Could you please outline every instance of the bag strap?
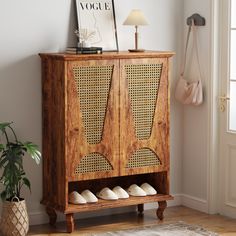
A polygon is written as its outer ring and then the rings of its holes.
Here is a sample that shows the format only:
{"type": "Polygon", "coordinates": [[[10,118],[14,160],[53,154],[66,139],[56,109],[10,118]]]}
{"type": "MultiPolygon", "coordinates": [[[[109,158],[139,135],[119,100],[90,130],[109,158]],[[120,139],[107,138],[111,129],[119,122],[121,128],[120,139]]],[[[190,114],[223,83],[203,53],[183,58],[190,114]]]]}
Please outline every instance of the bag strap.
{"type": "Polygon", "coordinates": [[[179,75],[183,76],[185,71],[186,61],[187,56],[187,52],[189,41],[191,30],[191,25],[189,25],[187,36],[186,43],[185,47],[184,56],[183,62],[181,68],[182,68],[181,70],[181,74],[179,75]]]}
{"type": "Polygon", "coordinates": [[[200,77],[201,81],[203,77],[202,76],[200,64],[199,55],[198,51],[199,53],[197,42],[196,27],[194,23],[194,21],[192,18],[192,23],[193,39],[193,44],[195,51],[196,54],[198,67],[200,77]]]}
{"type": "Polygon", "coordinates": [[[181,70],[181,74],[179,75],[183,76],[185,71],[186,62],[187,58],[187,53],[189,41],[191,31],[192,29],[193,35],[193,47],[194,47],[197,59],[198,68],[201,81],[203,77],[202,76],[200,67],[200,63],[198,49],[196,33],[196,27],[194,23],[194,21],[192,18],[192,22],[190,26],[189,24],[189,27],[187,35],[186,43],[185,47],[183,63],[181,67],[182,68],[181,70]]]}

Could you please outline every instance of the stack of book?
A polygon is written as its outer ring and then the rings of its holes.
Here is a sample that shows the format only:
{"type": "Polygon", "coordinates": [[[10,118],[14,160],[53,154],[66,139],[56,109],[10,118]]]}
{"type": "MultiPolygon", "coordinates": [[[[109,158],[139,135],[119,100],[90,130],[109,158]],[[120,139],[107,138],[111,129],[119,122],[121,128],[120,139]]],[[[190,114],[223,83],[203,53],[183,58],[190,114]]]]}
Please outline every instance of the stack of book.
{"type": "Polygon", "coordinates": [[[73,54],[101,54],[102,52],[102,47],[69,47],[66,49],[66,53],[73,54]]]}

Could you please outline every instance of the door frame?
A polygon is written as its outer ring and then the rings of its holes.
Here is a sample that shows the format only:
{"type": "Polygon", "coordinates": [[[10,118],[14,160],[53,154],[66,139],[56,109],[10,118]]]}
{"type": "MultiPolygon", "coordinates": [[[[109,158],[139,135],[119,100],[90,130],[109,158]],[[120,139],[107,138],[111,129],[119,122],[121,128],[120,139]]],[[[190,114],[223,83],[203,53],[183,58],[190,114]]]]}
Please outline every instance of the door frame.
{"type": "Polygon", "coordinates": [[[213,214],[220,213],[219,181],[220,161],[219,139],[220,135],[220,121],[219,106],[218,99],[221,94],[222,84],[222,77],[224,72],[222,67],[223,63],[220,59],[224,54],[223,45],[225,41],[222,35],[225,30],[225,25],[229,19],[228,19],[226,23],[226,17],[223,11],[225,8],[221,0],[211,0],[211,17],[210,28],[211,30],[209,39],[211,43],[210,54],[210,74],[208,86],[209,101],[208,118],[208,162],[207,171],[208,169],[207,178],[207,210],[209,214],[213,214]]]}
{"type": "Polygon", "coordinates": [[[211,9],[209,22],[210,26],[210,33],[209,38],[211,47],[210,48],[210,67],[208,84],[207,85],[208,89],[207,91],[209,100],[208,105],[209,106],[208,113],[208,148],[207,152],[208,156],[207,165],[207,212],[210,214],[215,214],[219,212],[218,187],[219,160],[219,124],[218,102],[220,75],[220,71],[218,66],[220,62],[219,57],[220,59],[221,27],[220,22],[221,17],[220,6],[220,0],[211,0],[211,9]]]}

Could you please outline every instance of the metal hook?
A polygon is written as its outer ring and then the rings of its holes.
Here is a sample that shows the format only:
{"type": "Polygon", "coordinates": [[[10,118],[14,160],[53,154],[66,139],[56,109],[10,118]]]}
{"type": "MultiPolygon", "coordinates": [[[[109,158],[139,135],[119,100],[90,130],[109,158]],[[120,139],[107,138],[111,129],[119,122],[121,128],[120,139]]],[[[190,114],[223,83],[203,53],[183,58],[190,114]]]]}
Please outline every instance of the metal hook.
{"type": "Polygon", "coordinates": [[[192,25],[192,20],[194,20],[194,24],[197,26],[203,26],[207,23],[205,23],[205,18],[196,13],[191,16],[187,18],[187,25],[192,25]]]}

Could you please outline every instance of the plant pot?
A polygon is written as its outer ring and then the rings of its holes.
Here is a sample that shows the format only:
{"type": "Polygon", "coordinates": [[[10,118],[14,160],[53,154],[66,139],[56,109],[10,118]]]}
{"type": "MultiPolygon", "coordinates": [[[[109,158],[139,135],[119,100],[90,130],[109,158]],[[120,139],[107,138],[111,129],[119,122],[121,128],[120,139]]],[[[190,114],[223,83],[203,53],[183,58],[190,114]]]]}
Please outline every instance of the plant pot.
{"type": "Polygon", "coordinates": [[[29,220],[26,205],[25,200],[20,200],[16,197],[15,197],[10,201],[4,201],[2,207],[2,215],[1,219],[0,230],[4,236],[26,236],[29,229],[29,220]],[[13,201],[16,200],[18,201],[13,201]]]}

